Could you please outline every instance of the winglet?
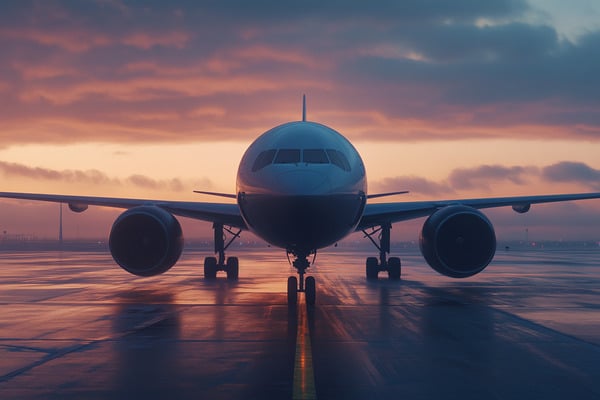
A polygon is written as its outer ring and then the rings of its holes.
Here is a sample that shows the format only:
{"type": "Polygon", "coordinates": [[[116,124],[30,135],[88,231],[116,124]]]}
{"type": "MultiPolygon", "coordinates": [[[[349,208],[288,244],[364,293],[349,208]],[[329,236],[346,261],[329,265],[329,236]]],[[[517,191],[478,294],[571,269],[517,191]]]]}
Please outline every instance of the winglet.
{"type": "Polygon", "coordinates": [[[306,122],[306,96],[307,95],[303,94],[302,112],[302,122],[306,122]]]}

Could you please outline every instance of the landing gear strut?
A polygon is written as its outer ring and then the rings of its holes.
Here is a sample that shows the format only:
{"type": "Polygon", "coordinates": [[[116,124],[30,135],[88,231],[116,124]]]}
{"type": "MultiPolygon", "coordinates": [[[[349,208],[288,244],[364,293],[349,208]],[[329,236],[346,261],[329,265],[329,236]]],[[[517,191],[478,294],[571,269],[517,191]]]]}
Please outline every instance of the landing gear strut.
{"type": "Polygon", "coordinates": [[[368,257],[366,260],[366,276],[368,280],[376,280],[380,271],[387,271],[390,280],[399,280],[401,276],[401,260],[397,257],[387,257],[390,251],[390,239],[391,223],[386,223],[370,232],[362,231],[365,235],[375,246],[379,251],[379,260],[375,257],[368,257]],[[379,232],[379,243],[372,237],[379,232]]]}
{"type": "Polygon", "coordinates": [[[287,291],[288,305],[292,306],[297,304],[298,296],[298,292],[305,292],[305,300],[307,305],[314,305],[316,300],[316,283],[314,277],[310,276],[305,278],[306,269],[310,267],[310,263],[308,260],[308,254],[300,255],[294,253],[295,259],[292,264],[297,270],[298,274],[298,278],[295,276],[289,276],[287,284],[287,291]]]}
{"type": "Polygon", "coordinates": [[[237,257],[228,257],[226,260],[225,252],[233,242],[236,239],[240,236],[241,230],[234,232],[220,223],[213,223],[214,235],[214,252],[218,255],[218,259],[215,257],[206,257],[204,263],[204,277],[208,280],[214,280],[218,271],[226,271],[228,280],[237,280],[239,275],[239,262],[237,257]],[[225,244],[225,231],[232,235],[231,239],[225,244]]]}

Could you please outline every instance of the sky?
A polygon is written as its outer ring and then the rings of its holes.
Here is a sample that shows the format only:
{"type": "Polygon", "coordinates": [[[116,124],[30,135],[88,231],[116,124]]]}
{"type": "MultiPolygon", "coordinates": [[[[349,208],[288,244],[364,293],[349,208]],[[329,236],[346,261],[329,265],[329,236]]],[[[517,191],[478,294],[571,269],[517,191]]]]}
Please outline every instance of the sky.
{"type": "MultiPolygon", "coordinates": [[[[412,192],[397,201],[600,191],[600,3],[588,0],[500,0],[312,1],[144,1],[100,0],[92,1],[1,1],[0,7],[0,190],[181,200],[221,201],[192,193],[193,189],[234,193],[238,162],[247,146],[264,130],[301,117],[301,97],[307,95],[308,119],[329,125],[350,139],[362,155],[367,169],[370,193],[401,190],[412,192]]],[[[489,211],[500,239],[529,238],[559,240],[600,239],[600,201],[538,206],[525,216],[506,210],[489,211]]],[[[58,205],[8,200],[0,202],[0,234],[50,237],[57,236],[58,205]]],[[[93,208],[82,214],[65,213],[65,238],[106,237],[119,210],[93,208]]],[[[395,239],[416,240],[422,220],[394,225],[395,239]]],[[[210,231],[210,223],[182,220],[186,236],[202,236],[210,231]]]]}

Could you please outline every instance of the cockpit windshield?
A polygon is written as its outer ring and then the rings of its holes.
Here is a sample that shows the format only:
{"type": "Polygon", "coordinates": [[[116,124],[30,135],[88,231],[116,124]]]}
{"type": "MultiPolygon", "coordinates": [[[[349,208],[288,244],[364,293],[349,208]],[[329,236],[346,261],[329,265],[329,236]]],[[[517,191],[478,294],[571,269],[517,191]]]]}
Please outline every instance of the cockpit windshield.
{"type": "Polygon", "coordinates": [[[343,153],[337,150],[331,149],[327,149],[327,153],[332,164],[333,164],[348,172],[351,170],[350,165],[347,159],[343,153]]]}
{"type": "Polygon", "coordinates": [[[324,149],[303,149],[303,163],[320,164],[326,164],[330,162],[324,149]]]}
{"type": "Polygon", "coordinates": [[[260,153],[257,157],[253,165],[252,170],[254,172],[258,171],[272,164],[298,164],[302,163],[306,165],[311,164],[332,164],[347,172],[351,170],[350,164],[344,153],[338,150],[332,149],[270,149],[260,153]]]}
{"type": "Polygon", "coordinates": [[[280,149],[277,153],[274,162],[276,164],[298,164],[301,160],[301,153],[299,149],[280,149]]]}
{"type": "Polygon", "coordinates": [[[272,163],[276,153],[276,149],[269,149],[271,150],[267,150],[260,153],[254,163],[252,169],[253,173],[263,168],[272,163]]]}

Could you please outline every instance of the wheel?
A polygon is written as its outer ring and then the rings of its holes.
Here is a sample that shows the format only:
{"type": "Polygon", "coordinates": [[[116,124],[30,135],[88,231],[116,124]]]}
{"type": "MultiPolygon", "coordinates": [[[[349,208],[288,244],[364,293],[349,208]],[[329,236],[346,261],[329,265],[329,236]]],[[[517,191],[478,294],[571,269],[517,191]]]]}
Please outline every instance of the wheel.
{"type": "Polygon", "coordinates": [[[239,262],[237,257],[229,257],[227,260],[227,279],[230,280],[237,280],[239,275],[239,262]]]}
{"type": "Polygon", "coordinates": [[[315,304],[316,296],[316,287],[315,278],[311,276],[310,276],[306,278],[305,283],[305,300],[307,305],[313,305],[315,304]]]}
{"type": "Polygon", "coordinates": [[[366,275],[367,279],[372,280],[374,280],[378,278],[379,267],[378,266],[378,262],[377,258],[373,257],[368,257],[366,260],[366,275]]]}
{"type": "Polygon", "coordinates": [[[388,260],[388,276],[390,280],[400,280],[401,274],[401,262],[399,258],[397,257],[390,257],[388,260]]]}
{"type": "Polygon", "coordinates": [[[216,279],[217,267],[217,261],[215,257],[206,257],[204,263],[204,275],[205,279],[211,280],[216,279]]]}
{"type": "Polygon", "coordinates": [[[298,282],[296,277],[291,275],[288,279],[287,284],[287,289],[288,305],[296,305],[297,303],[298,291],[298,282]]]}

